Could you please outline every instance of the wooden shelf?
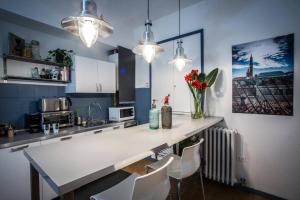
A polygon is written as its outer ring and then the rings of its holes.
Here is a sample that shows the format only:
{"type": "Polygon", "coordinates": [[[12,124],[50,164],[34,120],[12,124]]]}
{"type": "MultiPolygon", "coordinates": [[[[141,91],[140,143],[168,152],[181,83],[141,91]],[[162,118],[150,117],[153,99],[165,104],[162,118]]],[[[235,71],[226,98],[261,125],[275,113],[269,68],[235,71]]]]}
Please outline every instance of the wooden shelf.
{"type": "Polygon", "coordinates": [[[21,56],[9,55],[4,54],[3,57],[5,59],[20,61],[25,62],[34,63],[48,65],[54,66],[63,67],[63,64],[61,63],[49,62],[51,61],[38,60],[30,58],[22,57],[21,56]]]}
{"type": "Polygon", "coordinates": [[[28,77],[12,76],[8,75],[3,78],[6,80],[16,80],[31,81],[36,81],[43,82],[56,83],[67,84],[71,82],[69,81],[55,80],[49,79],[33,78],[28,77]]]}

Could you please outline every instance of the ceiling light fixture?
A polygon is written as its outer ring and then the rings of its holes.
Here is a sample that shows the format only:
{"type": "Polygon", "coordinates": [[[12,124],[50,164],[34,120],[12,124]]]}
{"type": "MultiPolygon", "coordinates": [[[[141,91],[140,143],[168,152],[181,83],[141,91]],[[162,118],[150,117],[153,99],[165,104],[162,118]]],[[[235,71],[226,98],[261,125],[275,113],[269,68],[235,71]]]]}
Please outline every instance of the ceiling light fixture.
{"type": "Polygon", "coordinates": [[[149,16],[149,0],[147,0],[147,19],[145,23],[146,30],[145,31],[143,34],[143,38],[141,42],[140,40],[138,44],[132,51],[136,54],[142,56],[147,61],[145,62],[151,63],[155,56],[156,56],[165,50],[156,43],[154,39],[154,35],[152,31],[151,30],[152,23],[149,16]]]}
{"type": "Polygon", "coordinates": [[[86,46],[90,48],[90,47],[94,45],[97,40],[98,36],[102,38],[105,38],[110,36],[113,32],[113,28],[109,23],[104,20],[102,15],[98,18],[97,11],[97,7],[96,3],[92,0],[82,0],[81,9],[80,15],[76,17],[72,16],[62,19],[61,24],[64,29],[70,32],[75,35],[79,36],[80,38],[86,46]]]}
{"type": "MultiPolygon", "coordinates": [[[[184,48],[182,47],[182,43],[183,43],[182,39],[179,39],[177,42],[177,47],[175,55],[173,59],[173,60],[170,61],[169,64],[174,64],[179,71],[182,71],[184,67],[188,64],[192,62],[192,60],[187,57],[184,52],[184,48]]],[[[178,36],[182,35],[181,34],[181,7],[180,0],[179,1],[179,34],[178,36]]]]}

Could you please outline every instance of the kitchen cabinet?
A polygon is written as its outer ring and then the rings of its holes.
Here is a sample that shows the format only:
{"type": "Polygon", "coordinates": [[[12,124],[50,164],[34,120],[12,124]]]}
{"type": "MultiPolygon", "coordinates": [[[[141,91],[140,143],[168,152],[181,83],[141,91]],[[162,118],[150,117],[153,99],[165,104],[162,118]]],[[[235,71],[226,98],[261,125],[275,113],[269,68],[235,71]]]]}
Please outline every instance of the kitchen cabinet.
{"type": "Polygon", "coordinates": [[[116,64],[108,62],[90,58],[79,56],[75,56],[74,61],[74,66],[72,72],[72,81],[66,88],[66,93],[116,93],[116,64]]]}
{"type": "Polygon", "coordinates": [[[39,146],[40,142],[33,143],[2,149],[0,151],[0,181],[1,185],[0,190],[0,199],[11,200],[21,199],[24,200],[31,200],[30,174],[30,165],[28,159],[24,155],[23,150],[27,148],[32,147],[39,146]]]}

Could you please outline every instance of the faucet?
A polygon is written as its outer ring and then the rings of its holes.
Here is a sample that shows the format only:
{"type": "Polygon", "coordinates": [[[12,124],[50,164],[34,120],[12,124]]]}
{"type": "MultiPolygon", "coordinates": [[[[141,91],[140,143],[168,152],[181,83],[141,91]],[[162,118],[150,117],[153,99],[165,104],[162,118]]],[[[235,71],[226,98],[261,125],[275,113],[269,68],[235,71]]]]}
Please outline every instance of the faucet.
{"type": "Polygon", "coordinates": [[[102,111],[102,107],[101,107],[100,103],[96,102],[93,102],[89,104],[88,109],[88,123],[92,124],[94,120],[94,117],[92,112],[93,108],[94,107],[98,108],[100,112],[102,111]]]}

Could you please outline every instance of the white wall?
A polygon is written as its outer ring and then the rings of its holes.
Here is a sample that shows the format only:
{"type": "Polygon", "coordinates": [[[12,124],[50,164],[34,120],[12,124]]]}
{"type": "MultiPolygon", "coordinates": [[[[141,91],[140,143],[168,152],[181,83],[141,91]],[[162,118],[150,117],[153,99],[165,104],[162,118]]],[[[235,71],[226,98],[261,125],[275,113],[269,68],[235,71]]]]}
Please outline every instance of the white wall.
{"type": "MultiPolygon", "coordinates": [[[[239,175],[246,177],[248,186],[283,198],[292,199],[299,199],[300,193],[300,179],[299,175],[300,165],[300,104],[300,72],[299,68],[300,60],[300,28],[299,24],[300,18],[300,1],[296,0],[250,0],[246,1],[236,0],[204,0],[204,1],[184,9],[182,12],[182,27],[183,33],[195,30],[200,28],[204,28],[205,34],[205,68],[207,72],[215,67],[219,67],[221,72],[213,90],[209,92],[206,102],[209,108],[205,111],[212,115],[224,116],[225,120],[229,127],[236,128],[242,134],[244,141],[244,151],[245,161],[239,164],[239,175]],[[232,45],[288,34],[289,33],[295,33],[295,63],[294,116],[290,117],[284,116],[273,116],[250,114],[236,114],[231,112],[232,94],[232,66],[231,51],[232,45]]],[[[153,22],[154,25],[153,29],[157,40],[165,39],[177,34],[177,12],[153,22]]],[[[143,86],[148,80],[148,69],[142,61],[137,66],[137,86],[143,86]]],[[[135,38],[139,39],[144,27],[140,27],[135,30],[135,38]]]]}

